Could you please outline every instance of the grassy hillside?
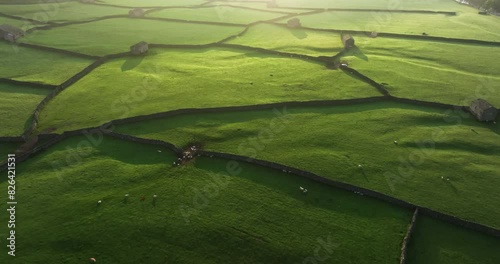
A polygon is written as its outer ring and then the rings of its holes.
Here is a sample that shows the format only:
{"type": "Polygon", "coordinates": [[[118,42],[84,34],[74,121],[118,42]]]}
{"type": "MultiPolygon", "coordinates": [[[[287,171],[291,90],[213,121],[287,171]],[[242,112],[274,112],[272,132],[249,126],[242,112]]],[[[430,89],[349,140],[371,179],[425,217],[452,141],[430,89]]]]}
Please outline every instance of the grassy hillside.
{"type": "Polygon", "coordinates": [[[23,42],[36,44],[79,52],[92,55],[104,55],[125,52],[129,51],[130,46],[141,41],[160,44],[206,44],[218,41],[242,31],[244,27],[230,26],[226,27],[220,26],[170,22],[138,19],[121,18],[119,19],[109,19],[101,21],[55,28],[50,30],[38,31],[23,38],[23,42]]]}
{"type": "Polygon", "coordinates": [[[194,9],[190,8],[176,9],[165,9],[153,12],[147,16],[152,17],[168,18],[199,21],[204,21],[221,22],[243,24],[247,24],[262,20],[267,20],[283,16],[282,14],[236,8],[224,6],[218,6],[216,7],[200,8],[194,9]]]}
{"type": "Polygon", "coordinates": [[[245,34],[228,42],[228,43],[248,46],[275,50],[279,51],[303,54],[314,56],[332,56],[343,50],[344,47],[341,41],[340,34],[300,29],[289,29],[277,25],[267,24],[260,24],[251,27],[245,34]]]}
{"type": "Polygon", "coordinates": [[[99,3],[117,5],[121,6],[140,7],[146,7],[151,6],[155,7],[160,6],[188,6],[197,5],[201,4],[205,2],[204,0],[184,0],[180,1],[172,0],[103,0],[99,3]]]}
{"type": "Polygon", "coordinates": [[[44,22],[50,21],[57,22],[87,20],[104,16],[115,15],[128,15],[128,11],[127,9],[104,6],[84,4],[77,1],[73,2],[49,3],[45,0],[40,3],[35,4],[37,5],[1,5],[1,12],[8,14],[26,18],[40,20],[44,22]]]}
{"type": "Polygon", "coordinates": [[[500,48],[475,45],[464,45],[425,41],[411,41],[403,39],[381,38],[371,38],[359,36],[355,36],[356,44],[360,49],[361,53],[344,58],[354,68],[380,83],[388,83],[387,89],[394,95],[407,98],[461,105],[469,105],[472,100],[479,98],[484,98],[496,106],[500,106],[500,78],[498,71],[500,63],[493,54],[500,52],[500,48]]]}
{"type": "Polygon", "coordinates": [[[380,96],[376,89],[341,72],[328,70],[322,65],[296,59],[273,57],[259,53],[240,50],[216,49],[174,49],[170,50],[156,49],[150,51],[152,55],[137,58],[117,59],[105,64],[63,92],[47,105],[40,117],[40,131],[49,127],[54,127],[61,131],[100,125],[114,119],[184,108],[199,108],[259,104],[276,102],[355,98],[380,96]]]}
{"type": "Polygon", "coordinates": [[[7,43],[0,42],[0,56],[5,66],[0,68],[0,78],[7,78],[22,81],[26,81],[47,84],[57,85],[62,83],[92,63],[91,60],[63,55],[58,53],[36,50],[36,49],[13,46],[7,43]]]}
{"type": "Polygon", "coordinates": [[[500,228],[499,197],[491,194],[498,192],[500,168],[498,157],[500,153],[500,126],[480,124],[468,117],[458,120],[458,116],[449,114],[444,110],[393,103],[381,102],[348,106],[275,109],[279,112],[285,111],[289,113],[283,117],[270,110],[221,114],[209,114],[187,115],[120,126],[116,129],[120,132],[148,138],[161,139],[181,146],[197,141],[207,149],[254,157],[273,161],[313,172],[326,177],[385,193],[416,204],[500,228]]]}
{"type": "Polygon", "coordinates": [[[429,263],[452,264],[458,263],[469,264],[494,264],[500,262],[500,254],[497,253],[500,246],[500,240],[496,239],[492,237],[467,230],[426,217],[420,217],[417,222],[415,232],[409,250],[409,255],[408,264],[424,264],[429,263]]]}
{"type": "Polygon", "coordinates": [[[385,12],[356,12],[332,11],[311,15],[299,16],[304,27],[345,30],[351,30],[383,32],[416,35],[420,35],[424,32],[431,36],[438,36],[454,38],[475,39],[493,41],[500,41],[500,17],[479,15],[477,12],[461,12],[456,15],[432,14],[395,13],[385,12]]]}
{"type": "Polygon", "coordinates": [[[6,84],[0,84],[0,123],[2,124],[0,127],[0,136],[17,136],[21,135],[25,128],[25,125],[36,106],[50,91],[46,89],[25,87],[23,86],[14,86],[6,84]]]}
{"type": "MultiPolygon", "coordinates": [[[[30,22],[21,20],[8,18],[0,16],[0,24],[7,24],[20,28],[24,30],[27,30],[35,26],[39,26],[37,25],[35,25],[30,22]]],[[[2,12],[1,10],[0,13],[2,12]]]]}
{"type": "Polygon", "coordinates": [[[404,0],[399,1],[385,0],[338,0],[334,1],[328,0],[310,0],[306,1],[302,0],[277,0],[277,5],[285,7],[297,7],[320,8],[346,8],[369,9],[405,10],[429,10],[433,11],[438,10],[442,11],[473,10],[472,8],[461,5],[452,0],[428,0],[424,1],[404,0]]]}
{"type": "MultiPolygon", "coordinates": [[[[88,142],[84,136],[67,140],[28,162],[18,165],[17,174],[18,182],[17,201],[24,206],[18,208],[16,226],[19,255],[9,259],[9,263],[40,263],[50,261],[60,263],[84,262],[92,256],[101,262],[128,263],[160,263],[164,261],[178,263],[226,263],[236,261],[240,263],[296,263],[314,255],[318,247],[322,256],[328,256],[326,263],[370,262],[375,263],[397,263],[400,244],[411,212],[390,206],[385,203],[348,192],[340,191],[287,174],[244,164],[235,164],[235,170],[224,172],[229,161],[205,158],[183,167],[172,167],[173,156],[165,149],[159,154],[157,147],[140,145],[105,137],[97,147],[90,147],[80,142],[88,142]],[[307,195],[301,193],[298,186],[306,186],[309,191],[307,195]],[[363,245],[367,248],[360,254],[358,245],[363,245]],[[73,159],[80,161],[64,163],[73,159]],[[139,201],[142,195],[146,201],[139,201]],[[103,200],[99,207],[97,200],[103,200]],[[126,201],[125,194],[130,194],[126,201]]],[[[1,254],[0,259],[3,263],[9,255],[1,254]]],[[[6,189],[6,181],[1,181],[0,188],[6,189]]],[[[0,220],[7,221],[3,213],[0,220]]]]}

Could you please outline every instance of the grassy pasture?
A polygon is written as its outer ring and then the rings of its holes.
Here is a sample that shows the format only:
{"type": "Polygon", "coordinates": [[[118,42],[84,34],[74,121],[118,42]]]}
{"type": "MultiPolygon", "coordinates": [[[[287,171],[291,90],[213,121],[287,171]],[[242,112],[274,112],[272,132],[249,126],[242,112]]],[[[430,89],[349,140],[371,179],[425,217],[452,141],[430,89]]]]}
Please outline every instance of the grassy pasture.
{"type": "MultiPolygon", "coordinates": [[[[40,2],[40,0],[0,0],[0,3],[3,4],[16,4],[20,5],[29,4],[39,4],[40,2]]],[[[43,0],[44,3],[61,2],[66,2],[77,1],[75,0],[43,0]]]]}
{"type": "Polygon", "coordinates": [[[389,0],[337,0],[333,1],[329,0],[310,0],[306,1],[302,0],[276,0],[278,6],[285,7],[296,7],[319,8],[345,8],[368,9],[406,10],[419,10],[442,11],[454,11],[461,10],[471,12],[475,9],[461,5],[451,0],[428,0],[424,1],[404,0],[397,1],[389,0]]]}
{"type": "Polygon", "coordinates": [[[57,53],[10,45],[9,43],[0,42],[0,56],[5,66],[0,68],[0,78],[5,78],[22,81],[26,81],[38,83],[57,85],[62,83],[92,63],[91,60],[61,54],[57,53]]]}
{"type": "Polygon", "coordinates": [[[362,54],[343,58],[354,68],[380,83],[388,83],[387,89],[394,95],[407,98],[461,105],[468,105],[473,99],[484,98],[496,106],[500,107],[500,77],[498,73],[500,62],[492,55],[500,53],[500,48],[475,45],[464,45],[425,41],[411,41],[403,39],[381,38],[371,38],[360,36],[354,36],[362,54]]]}
{"type": "Polygon", "coordinates": [[[267,20],[283,16],[283,14],[279,14],[261,11],[250,10],[224,6],[213,6],[215,7],[200,8],[164,9],[150,13],[148,16],[152,17],[167,18],[200,21],[221,22],[241,24],[247,24],[262,20],[267,20]]]}
{"type": "Polygon", "coordinates": [[[332,56],[343,50],[344,47],[341,41],[340,34],[300,29],[290,29],[271,24],[260,24],[252,26],[244,35],[227,42],[229,43],[275,50],[279,51],[310,55],[313,56],[332,56]]]}
{"type": "Polygon", "coordinates": [[[50,93],[50,90],[45,89],[20,86],[14,86],[6,84],[0,84],[0,136],[20,136],[24,130],[25,125],[36,106],[46,95],[50,93]]]}
{"type": "MultiPolygon", "coordinates": [[[[76,137],[67,140],[30,160],[17,166],[17,200],[24,205],[18,208],[16,226],[19,256],[9,259],[9,263],[40,263],[47,262],[68,263],[85,262],[91,256],[102,262],[129,263],[160,263],[164,261],[178,263],[284,263],[298,263],[315,254],[318,247],[322,256],[329,255],[327,263],[397,263],[400,244],[410,217],[410,212],[373,199],[338,190],[281,172],[239,163],[226,173],[227,160],[200,158],[195,163],[182,167],[171,167],[174,156],[165,150],[159,154],[156,147],[136,144],[105,137],[96,148],[80,142],[88,142],[85,137],[76,137]],[[299,186],[306,186],[309,191],[306,196],[299,191],[299,186]],[[320,248],[319,238],[329,251],[320,248]],[[154,194],[159,195],[155,204],[152,200],[154,194]],[[124,201],[124,194],[130,194],[128,201],[124,201]],[[138,199],[145,195],[144,203],[138,199]],[[97,207],[98,199],[104,202],[97,207]]],[[[4,262],[10,256],[1,254],[0,261],[4,262]]],[[[0,188],[6,189],[6,181],[1,181],[0,188]]],[[[7,221],[6,215],[2,214],[0,221],[7,221]]],[[[6,204],[1,204],[0,209],[5,210],[6,204]]]]}
{"type": "MultiPolygon", "coordinates": [[[[304,27],[345,30],[357,30],[361,31],[395,33],[413,35],[420,35],[424,32],[432,36],[437,36],[454,38],[473,39],[492,41],[500,41],[500,17],[479,15],[480,14],[466,12],[453,16],[441,14],[389,13],[391,12],[355,12],[334,11],[316,14],[300,16],[301,22],[304,27]]],[[[286,23],[286,19],[280,22],[286,23]]]]}
{"type": "Polygon", "coordinates": [[[500,240],[495,238],[441,222],[431,218],[421,216],[418,220],[409,250],[408,264],[425,264],[429,263],[452,264],[458,263],[469,264],[495,264],[500,262],[500,254],[497,253],[500,246],[500,240]]]}
{"type": "Polygon", "coordinates": [[[29,35],[21,40],[25,42],[74,51],[92,55],[102,55],[119,53],[129,51],[130,46],[144,40],[149,43],[166,44],[206,44],[218,41],[242,31],[244,27],[230,26],[219,26],[198,24],[182,23],[160,21],[139,19],[119,18],[120,19],[110,19],[88,23],[72,25],[45,30],[37,31],[29,35]]]}
{"type": "Polygon", "coordinates": [[[172,0],[102,0],[101,3],[121,6],[132,7],[152,7],[183,6],[192,6],[202,4],[207,1],[201,0],[184,0],[180,1],[172,0]]]}
{"type": "Polygon", "coordinates": [[[128,15],[128,11],[127,9],[104,6],[84,4],[79,2],[62,2],[60,3],[39,3],[31,5],[2,5],[0,12],[30,19],[33,19],[45,22],[47,21],[58,22],[88,20],[100,17],[114,15],[128,15]]]}
{"type": "Polygon", "coordinates": [[[305,12],[310,11],[306,9],[286,8],[277,7],[275,8],[269,8],[267,7],[267,3],[263,2],[256,1],[256,2],[247,1],[243,2],[237,2],[217,1],[213,1],[209,4],[207,5],[214,6],[222,6],[226,5],[242,7],[247,8],[251,8],[263,10],[268,11],[276,11],[294,13],[305,12]]]}
{"type": "Polygon", "coordinates": [[[264,54],[233,49],[171,49],[153,49],[149,56],[113,60],[103,65],[65,91],[48,104],[40,116],[40,131],[49,127],[57,128],[59,132],[92,126],[97,126],[114,119],[184,108],[200,108],[270,103],[274,102],[356,98],[376,96],[380,95],[374,88],[339,71],[328,70],[322,65],[296,59],[274,57],[264,54]]]}
{"type": "MultiPolygon", "coordinates": [[[[32,28],[33,27],[37,26],[28,21],[26,21],[15,19],[8,18],[0,16],[0,24],[8,24],[17,27],[26,31],[27,30],[32,28]]],[[[2,12],[4,12],[0,10],[0,14],[2,12]]]]}
{"type": "Polygon", "coordinates": [[[290,113],[282,118],[271,110],[217,114],[186,115],[119,126],[116,131],[141,137],[159,139],[183,146],[191,142],[198,142],[207,149],[254,157],[277,162],[313,172],[323,176],[381,192],[423,206],[495,227],[500,227],[499,197],[491,194],[498,193],[500,166],[498,156],[500,152],[500,127],[496,125],[485,125],[466,117],[457,122],[458,117],[438,109],[386,102],[351,106],[276,109],[290,113]]]}

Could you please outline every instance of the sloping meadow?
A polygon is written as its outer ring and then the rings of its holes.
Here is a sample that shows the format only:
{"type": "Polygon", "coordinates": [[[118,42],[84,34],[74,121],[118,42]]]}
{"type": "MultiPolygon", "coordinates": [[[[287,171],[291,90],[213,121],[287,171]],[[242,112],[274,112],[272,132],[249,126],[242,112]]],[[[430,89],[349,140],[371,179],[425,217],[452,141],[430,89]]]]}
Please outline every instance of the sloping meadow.
{"type": "Polygon", "coordinates": [[[239,26],[223,26],[203,24],[180,23],[142,19],[122,18],[116,18],[87,23],[70,25],[62,27],[58,27],[47,30],[40,30],[32,33],[22,39],[23,42],[51,47],[78,52],[90,55],[103,55],[121,53],[129,51],[131,46],[141,41],[145,41],[149,43],[164,44],[206,44],[216,42],[241,32],[244,28],[239,26]]]}
{"type": "MultiPolygon", "coordinates": [[[[320,259],[329,263],[347,263],[354,260],[358,263],[397,263],[401,241],[412,212],[373,199],[338,190],[287,173],[220,159],[199,158],[196,162],[180,167],[171,166],[175,156],[167,150],[153,146],[127,142],[106,137],[90,142],[88,137],[69,138],[29,161],[18,165],[17,176],[19,180],[17,201],[24,206],[18,208],[16,226],[19,255],[11,259],[11,263],[40,263],[54,260],[54,256],[64,262],[81,262],[93,257],[102,262],[131,263],[146,260],[151,263],[166,261],[178,263],[226,263],[235,261],[241,263],[295,263],[320,259]],[[300,185],[309,189],[306,195],[299,190],[300,185]]],[[[6,189],[6,181],[1,181],[0,187],[6,189]]],[[[10,257],[3,253],[0,260],[10,257]]],[[[8,221],[3,214],[0,220],[8,221]]]]}
{"type": "Polygon", "coordinates": [[[257,52],[234,49],[199,49],[152,49],[147,57],[132,57],[113,60],[101,66],[60,94],[48,104],[40,116],[40,131],[51,126],[62,131],[101,125],[111,120],[122,118],[186,108],[199,108],[248,105],[293,101],[360,98],[380,95],[374,88],[339,71],[328,70],[323,65],[298,59],[268,55],[257,52]]]}
{"type": "Polygon", "coordinates": [[[77,1],[65,2],[60,1],[52,3],[49,3],[45,0],[35,4],[11,5],[2,5],[0,12],[25,18],[32,19],[44,22],[64,22],[89,20],[105,16],[116,15],[128,15],[128,9],[104,6],[85,4],[77,1]]]}
{"type": "Polygon", "coordinates": [[[251,27],[249,29],[245,34],[237,38],[230,40],[228,43],[268,49],[284,52],[303,54],[313,56],[333,56],[342,51],[344,47],[342,43],[340,34],[325,32],[320,32],[311,30],[296,28],[298,29],[291,29],[277,25],[271,24],[259,24],[251,27]]]}
{"type": "Polygon", "coordinates": [[[44,84],[57,85],[62,83],[74,75],[82,70],[93,62],[91,59],[87,59],[76,57],[70,55],[30,48],[23,47],[2,42],[0,42],[0,55],[4,66],[0,68],[0,78],[5,78],[20,81],[40,83],[44,84]]]}
{"type": "MultiPolygon", "coordinates": [[[[493,41],[500,42],[500,17],[480,15],[475,9],[470,9],[470,12],[459,12],[455,15],[443,14],[407,13],[398,12],[336,11],[325,12],[309,15],[297,16],[301,21],[302,26],[306,27],[322,29],[351,30],[374,32],[394,33],[410,35],[421,35],[425,33],[426,35],[453,38],[493,41]]],[[[287,23],[283,19],[280,23],[287,23]]]]}
{"type": "Polygon", "coordinates": [[[243,112],[184,115],[117,126],[117,132],[146,138],[159,139],[183,146],[191,142],[199,142],[205,149],[241,155],[276,162],[315,173],[322,176],[380,192],[422,206],[494,227],[500,227],[498,207],[500,200],[496,195],[500,181],[499,177],[500,131],[498,125],[479,123],[465,113],[427,107],[388,102],[360,103],[347,106],[292,107],[243,112]]]}
{"type": "Polygon", "coordinates": [[[42,101],[50,92],[50,90],[41,88],[35,88],[19,85],[2,84],[0,86],[0,136],[20,136],[23,132],[27,123],[30,119],[31,115],[40,101],[42,101]]]}
{"type": "Polygon", "coordinates": [[[199,21],[222,22],[228,23],[247,24],[263,20],[267,20],[283,16],[283,14],[260,11],[238,8],[227,6],[210,6],[212,7],[194,8],[164,9],[149,13],[147,17],[152,17],[176,19],[199,21]]]}
{"type": "Polygon", "coordinates": [[[483,98],[497,107],[500,107],[500,76],[498,72],[500,61],[494,56],[500,52],[500,47],[466,44],[445,43],[436,41],[421,40],[411,40],[395,38],[370,38],[360,35],[354,36],[356,44],[360,49],[341,59],[348,62],[350,66],[380,83],[385,83],[387,89],[393,96],[458,105],[468,105],[477,98],[483,98]]]}

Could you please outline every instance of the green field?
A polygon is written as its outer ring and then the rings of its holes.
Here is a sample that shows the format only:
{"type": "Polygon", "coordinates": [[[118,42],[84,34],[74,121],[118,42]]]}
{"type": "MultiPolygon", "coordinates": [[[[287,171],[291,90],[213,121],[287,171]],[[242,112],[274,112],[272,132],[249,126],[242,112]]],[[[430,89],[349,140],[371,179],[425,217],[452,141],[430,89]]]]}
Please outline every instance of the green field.
{"type": "Polygon", "coordinates": [[[54,28],[50,30],[37,31],[22,40],[24,42],[58,48],[93,55],[102,55],[120,53],[129,51],[130,46],[141,41],[158,44],[206,44],[219,41],[225,38],[243,31],[243,27],[231,26],[224,27],[220,26],[148,20],[123,18],[119,18],[87,23],[54,28]]]}
{"type": "Polygon", "coordinates": [[[276,102],[358,98],[376,96],[380,95],[374,88],[339,71],[328,70],[322,65],[296,59],[277,57],[239,50],[217,49],[192,50],[188,49],[156,49],[151,51],[154,55],[137,58],[117,59],[103,65],[62,93],[49,103],[40,116],[40,131],[49,127],[56,128],[58,132],[100,125],[114,119],[184,108],[199,108],[271,103],[276,102]],[[117,99],[116,94],[122,94],[117,99]]]}
{"type": "Polygon", "coordinates": [[[7,84],[0,84],[0,136],[18,136],[22,134],[25,128],[25,126],[38,103],[43,100],[46,95],[50,93],[51,90],[39,88],[32,88],[24,86],[15,86],[7,84]]]}
{"type": "MultiPolygon", "coordinates": [[[[8,18],[0,16],[0,24],[9,24],[20,28],[24,30],[26,30],[39,25],[35,25],[30,22],[26,21],[8,18]]],[[[0,13],[2,12],[1,10],[0,13]]]]}
{"type": "MultiPolygon", "coordinates": [[[[16,194],[9,193],[7,171],[1,172],[0,189],[5,191],[0,209],[6,212],[8,195],[16,196],[16,257],[8,256],[9,248],[0,251],[0,264],[75,263],[135,263],[207,263],[400,264],[402,243],[415,208],[400,207],[388,201],[372,198],[369,192],[345,191],[342,183],[378,192],[411,204],[500,230],[500,127],[498,122],[479,122],[463,108],[479,97],[500,108],[500,17],[478,14],[479,10],[447,0],[276,0],[278,7],[269,7],[267,1],[155,0],[98,0],[91,4],[59,0],[0,0],[0,25],[9,24],[30,32],[16,41],[41,46],[35,49],[7,43],[0,34],[0,79],[28,82],[24,85],[0,83],[0,137],[26,136],[27,141],[41,138],[33,148],[41,151],[16,164],[16,194]],[[177,155],[163,146],[116,139],[91,128],[116,120],[179,110],[168,117],[106,127],[115,132],[136,137],[165,141],[185,150],[194,145],[206,150],[273,162],[320,176],[313,181],[280,169],[205,155],[176,166],[177,155]],[[67,87],[35,112],[37,106],[52,91],[39,84],[60,85],[90,65],[99,65],[67,87]],[[130,53],[130,46],[142,41],[150,43],[148,52],[141,56],[130,53]],[[363,99],[373,98],[371,102],[328,105],[325,100],[363,99]],[[133,7],[147,10],[144,18],[127,18],[133,7]],[[341,39],[352,33],[356,47],[346,49],[341,39]],[[289,28],[286,21],[298,17],[303,27],[289,28]],[[427,101],[445,104],[440,107],[424,106],[427,101]],[[401,103],[396,97],[423,101],[401,103]],[[427,11],[450,11],[457,15],[446,15],[427,11]],[[47,149],[41,148],[54,139],[59,141],[47,149]],[[377,32],[379,37],[371,36],[357,31],[377,32]],[[328,179],[338,183],[339,188],[330,187],[328,179]],[[22,19],[40,20],[37,26],[22,19]],[[287,103],[273,108],[262,104],[287,103]],[[93,56],[74,56],[70,51],[93,56]]],[[[409,264],[500,264],[500,238],[433,218],[420,213],[407,255],[409,264]]],[[[4,142],[0,143],[0,167],[6,167],[5,158],[22,144],[4,142]]],[[[0,214],[0,239],[9,244],[9,214],[0,214]]]]}
{"type": "MultiPolygon", "coordinates": [[[[165,140],[182,147],[191,142],[199,142],[206,149],[238,154],[276,162],[316,173],[322,176],[374,190],[417,204],[492,226],[500,227],[499,198],[491,194],[496,192],[499,184],[500,127],[480,124],[470,118],[464,118],[459,125],[453,116],[446,114],[444,110],[384,102],[349,106],[304,108],[287,108],[288,115],[280,119],[273,110],[245,112],[189,115],[119,126],[116,131],[141,137],[165,140]],[[409,167],[409,160],[416,160],[416,164],[409,167]],[[400,169],[405,175],[398,177],[400,169]],[[442,180],[442,176],[451,180],[442,180]],[[400,142],[396,146],[394,140],[400,142]],[[359,163],[364,169],[358,168],[359,163]]],[[[279,112],[285,111],[278,107],[279,112]]]]}
{"type": "MultiPolygon", "coordinates": [[[[18,201],[24,205],[16,213],[21,222],[18,237],[20,254],[14,259],[9,259],[9,263],[41,263],[51,261],[57,256],[57,263],[83,262],[91,256],[103,262],[130,263],[160,263],[164,261],[179,263],[226,263],[234,261],[241,263],[296,263],[314,255],[320,239],[327,242],[328,252],[321,249],[322,256],[329,255],[329,263],[367,262],[384,264],[397,261],[400,246],[411,212],[394,207],[382,202],[348,192],[340,191],[292,175],[236,162],[233,169],[225,172],[228,160],[200,158],[194,163],[181,168],[170,166],[174,157],[169,151],[157,152],[157,147],[136,144],[105,137],[97,147],[85,146],[88,138],[82,136],[70,139],[18,167],[18,201]],[[299,186],[306,186],[310,191],[306,196],[299,191],[299,186]],[[360,243],[367,247],[362,254],[357,253],[360,243]],[[128,202],[124,201],[124,194],[130,194],[128,202]],[[45,210],[49,203],[51,210],[49,215],[45,210]],[[144,202],[138,201],[141,196],[147,197],[144,202]],[[156,202],[151,199],[154,194],[158,196],[156,202]],[[97,200],[102,200],[103,204],[97,207],[97,200]]],[[[4,263],[8,256],[2,253],[0,259],[4,263]]],[[[1,181],[0,187],[6,190],[6,181],[1,181]]],[[[4,213],[0,218],[3,223],[7,221],[4,213]]]]}
{"type": "Polygon", "coordinates": [[[464,45],[425,41],[411,41],[402,39],[384,38],[371,38],[360,36],[354,36],[362,54],[343,58],[352,67],[380,83],[388,83],[387,89],[394,96],[459,105],[469,105],[471,101],[480,98],[486,99],[496,106],[500,106],[500,77],[498,73],[500,63],[493,54],[500,52],[500,47],[493,47],[474,45],[464,45]]]}
{"type": "Polygon", "coordinates": [[[188,8],[172,9],[165,9],[153,12],[148,15],[149,17],[153,17],[188,20],[233,23],[240,24],[247,24],[262,20],[267,20],[283,16],[283,14],[279,14],[267,12],[244,9],[222,6],[213,7],[192,9],[188,8]]]}
{"type": "Polygon", "coordinates": [[[376,32],[395,33],[413,35],[420,35],[424,32],[431,36],[437,36],[455,38],[484,40],[500,42],[500,33],[497,28],[500,23],[500,17],[479,15],[477,12],[467,12],[459,13],[455,16],[442,14],[424,14],[377,12],[355,12],[333,11],[310,15],[299,16],[303,27],[344,30],[354,30],[372,32],[376,32]]]}
{"type": "Polygon", "coordinates": [[[121,6],[138,7],[146,7],[150,6],[154,7],[161,6],[190,6],[203,4],[206,1],[200,0],[184,0],[180,1],[170,0],[103,0],[99,3],[108,4],[121,6]]]}
{"type": "Polygon", "coordinates": [[[428,0],[424,1],[406,0],[397,1],[389,0],[337,0],[333,1],[329,0],[310,0],[306,1],[302,0],[276,0],[278,6],[285,7],[296,7],[319,8],[343,8],[366,9],[402,10],[419,10],[442,11],[452,11],[465,10],[469,11],[473,9],[459,4],[452,0],[428,0]]]}
{"type": "MultiPolygon", "coordinates": [[[[104,6],[83,4],[79,2],[63,2],[59,3],[40,3],[36,5],[1,5],[1,12],[25,18],[38,20],[44,22],[50,21],[53,22],[62,22],[73,21],[88,20],[104,16],[117,15],[128,15],[128,11],[127,9],[104,6]]],[[[44,0],[43,2],[48,2],[44,0]]]]}
{"type": "Polygon", "coordinates": [[[467,230],[426,217],[420,217],[417,223],[413,239],[410,245],[408,264],[425,264],[429,263],[452,264],[458,263],[477,264],[495,264],[500,262],[500,254],[497,253],[500,246],[500,240],[491,237],[486,235],[480,234],[467,230]]]}
{"type": "Polygon", "coordinates": [[[267,11],[279,12],[294,13],[307,12],[308,10],[307,9],[287,8],[278,7],[274,8],[269,8],[267,7],[267,3],[260,1],[243,1],[239,2],[237,1],[233,2],[219,1],[212,1],[207,5],[212,6],[227,6],[227,5],[240,7],[247,8],[257,9],[267,11]]]}
{"type": "Polygon", "coordinates": [[[300,29],[289,29],[277,25],[265,24],[260,24],[251,27],[243,36],[233,39],[227,43],[236,44],[287,52],[310,55],[311,56],[332,56],[340,52],[344,48],[341,39],[340,34],[331,33],[300,29]]]}
{"type": "Polygon", "coordinates": [[[92,63],[91,60],[59,54],[54,52],[42,51],[30,48],[20,47],[1,42],[0,45],[0,56],[4,65],[8,65],[8,67],[0,67],[0,78],[6,78],[21,81],[26,81],[38,83],[57,85],[62,83],[92,63]]]}

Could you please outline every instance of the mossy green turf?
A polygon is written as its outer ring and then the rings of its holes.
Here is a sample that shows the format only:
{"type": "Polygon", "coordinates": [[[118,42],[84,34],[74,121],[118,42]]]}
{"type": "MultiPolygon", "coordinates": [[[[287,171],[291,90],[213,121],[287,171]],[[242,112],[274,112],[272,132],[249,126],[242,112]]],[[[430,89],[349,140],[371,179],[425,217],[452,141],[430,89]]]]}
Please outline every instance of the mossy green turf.
{"type": "Polygon", "coordinates": [[[69,56],[66,54],[60,54],[55,52],[43,51],[35,49],[11,45],[0,41],[0,56],[2,59],[2,66],[0,69],[0,78],[4,78],[22,81],[56,85],[60,84],[67,80],[82,70],[93,62],[92,60],[69,56]]]}
{"type": "Polygon", "coordinates": [[[50,30],[43,30],[37,31],[29,35],[22,39],[23,42],[69,50],[92,55],[103,55],[120,53],[130,51],[130,46],[142,41],[158,44],[206,44],[216,42],[243,31],[244,27],[234,26],[222,26],[198,24],[170,22],[143,19],[123,18],[117,18],[87,23],[54,28],[50,30]]]}
{"type": "MultiPolygon", "coordinates": [[[[400,246],[411,212],[377,200],[342,191],[289,174],[241,163],[227,170],[228,160],[201,158],[183,167],[172,167],[171,163],[176,158],[167,150],[158,153],[158,146],[141,145],[106,137],[93,148],[85,136],[69,139],[26,162],[17,165],[16,201],[20,204],[16,212],[17,256],[12,258],[6,254],[0,254],[0,262],[19,263],[72,263],[85,262],[91,257],[105,263],[175,263],[298,263],[314,255],[318,247],[326,244],[330,252],[320,249],[318,256],[329,256],[325,263],[397,263],[400,246]],[[308,195],[300,193],[299,186],[308,187],[308,195]],[[154,206],[152,199],[153,195],[159,195],[154,206]],[[128,202],[124,202],[124,194],[130,194],[128,202]],[[146,198],[144,202],[138,201],[142,195],[146,198]],[[99,207],[97,200],[103,200],[99,207]]],[[[7,181],[1,180],[0,189],[6,189],[7,181]]],[[[2,225],[0,234],[7,234],[6,226],[2,225]]],[[[6,214],[2,214],[0,221],[7,223],[6,214]]],[[[1,204],[0,209],[5,211],[6,204],[1,204]]]]}
{"type": "MultiPolygon", "coordinates": [[[[443,37],[495,41],[500,42],[500,17],[480,15],[475,12],[461,12],[456,15],[432,14],[399,13],[381,12],[357,12],[333,11],[310,15],[299,16],[302,26],[306,27],[326,29],[349,30],[406,34],[413,35],[420,35],[424,32],[431,36],[439,36],[443,37]]],[[[287,22],[283,19],[282,24],[287,22]]]]}
{"type": "Polygon", "coordinates": [[[100,17],[114,15],[128,15],[128,9],[104,6],[84,4],[79,2],[62,2],[60,3],[39,3],[31,5],[2,5],[0,12],[30,19],[33,19],[44,22],[50,21],[54,22],[73,21],[87,20],[100,17]]]}
{"type": "Polygon", "coordinates": [[[340,35],[334,33],[300,29],[292,29],[270,24],[260,24],[250,27],[249,29],[245,34],[237,38],[228,41],[228,43],[268,49],[287,52],[310,55],[311,56],[333,56],[335,55],[344,49],[340,35]]]}
{"type": "Polygon", "coordinates": [[[341,72],[328,70],[322,65],[298,59],[271,56],[237,49],[225,49],[214,48],[201,50],[179,49],[153,49],[148,56],[114,60],[100,67],[60,94],[45,107],[40,116],[39,131],[51,127],[56,128],[58,132],[100,125],[115,119],[185,108],[201,108],[272,103],[276,102],[355,98],[380,96],[376,89],[341,72]]]}
{"type": "Polygon", "coordinates": [[[46,95],[50,93],[50,90],[46,89],[36,88],[6,84],[0,84],[0,136],[18,136],[23,133],[26,124],[39,102],[41,102],[46,95]]]}
{"type": "MultiPolygon", "coordinates": [[[[292,108],[285,109],[289,114],[282,119],[273,110],[212,114],[185,115],[163,119],[118,126],[118,132],[146,138],[160,139],[182,146],[190,142],[199,142],[206,149],[253,157],[276,162],[316,173],[322,176],[374,190],[432,209],[491,226],[500,227],[500,198],[493,194],[498,193],[500,184],[500,159],[500,126],[491,124],[482,124],[465,115],[457,125],[458,115],[438,109],[387,102],[376,102],[349,106],[292,108]]],[[[279,113],[285,111],[279,107],[279,113]]]]}
{"type": "Polygon", "coordinates": [[[416,224],[416,228],[409,247],[408,260],[408,264],[426,264],[430,263],[449,264],[454,264],[458,263],[465,264],[495,264],[500,263],[500,254],[498,254],[498,248],[500,248],[500,240],[493,237],[462,228],[435,220],[431,218],[420,216],[416,224]]]}
{"type": "Polygon", "coordinates": [[[216,7],[199,8],[195,9],[191,8],[175,9],[165,9],[149,13],[147,16],[152,17],[166,18],[199,21],[221,22],[241,24],[248,24],[254,22],[276,18],[285,15],[274,13],[237,8],[225,6],[214,6],[216,7]]]}
{"type": "Polygon", "coordinates": [[[175,6],[190,6],[199,5],[207,2],[203,0],[184,0],[180,1],[172,0],[103,0],[99,3],[108,4],[121,6],[138,7],[145,7],[152,6],[150,7],[175,6]]]}
{"type": "Polygon", "coordinates": [[[493,47],[477,45],[465,45],[426,41],[412,41],[403,39],[385,38],[371,38],[360,36],[354,36],[356,43],[362,54],[356,54],[341,59],[348,62],[350,66],[380,83],[388,83],[387,89],[393,96],[459,105],[468,105],[477,98],[483,98],[498,108],[500,105],[500,76],[498,72],[500,68],[500,62],[494,54],[499,54],[500,47],[493,47]]]}
{"type": "Polygon", "coordinates": [[[336,1],[328,0],[310,0],[306,1],[302,0],[276,0],[278,6],[285,7],[295,7],[318,8],[345,8],[368,9],[404,10],[418,10],[441,11],[471,10],[472,8],[461,5],[452,0],[428,0],[424,1],[406,0],[395,1],[393,0],[334,0],[336,1]]]}

